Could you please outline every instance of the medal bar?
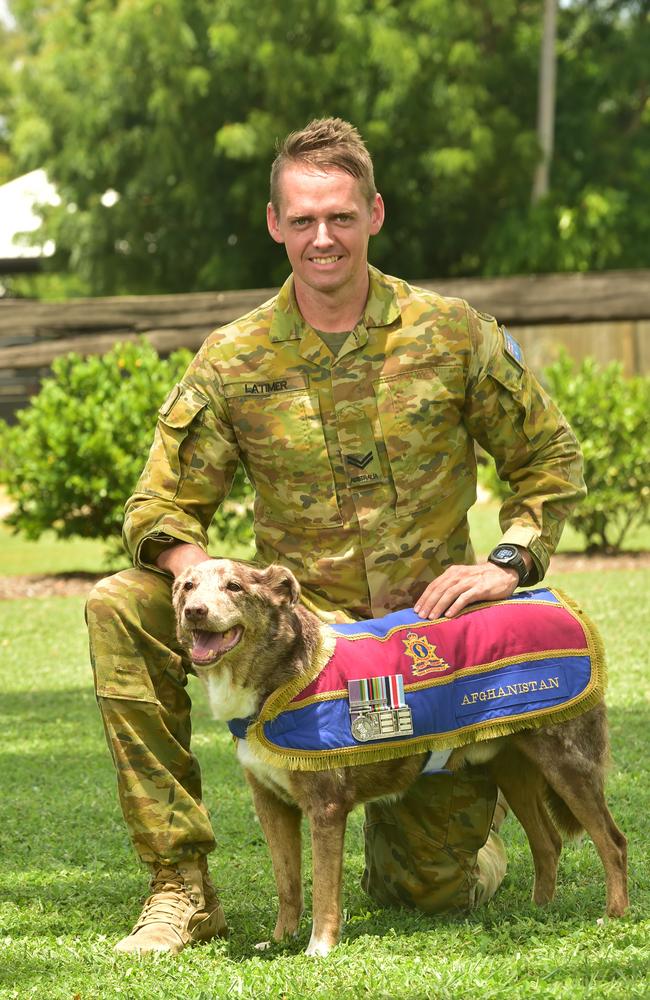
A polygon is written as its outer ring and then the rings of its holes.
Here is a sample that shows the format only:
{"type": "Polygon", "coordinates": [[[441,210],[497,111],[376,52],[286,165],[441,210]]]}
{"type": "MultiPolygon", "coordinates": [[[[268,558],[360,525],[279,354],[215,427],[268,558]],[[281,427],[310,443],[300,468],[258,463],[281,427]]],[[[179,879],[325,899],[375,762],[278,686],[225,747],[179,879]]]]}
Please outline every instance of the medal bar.
{"type": "Polygon", "coordinates": [[[381,740],[410,735],[414,733],[411,710],[405,703],[403,676],[399,674],[380,677],[375,677],[352,680],[348,681],[348,694],[350,709],[352,736],[359,742],[367,742],[373,740],[381,740]]]}

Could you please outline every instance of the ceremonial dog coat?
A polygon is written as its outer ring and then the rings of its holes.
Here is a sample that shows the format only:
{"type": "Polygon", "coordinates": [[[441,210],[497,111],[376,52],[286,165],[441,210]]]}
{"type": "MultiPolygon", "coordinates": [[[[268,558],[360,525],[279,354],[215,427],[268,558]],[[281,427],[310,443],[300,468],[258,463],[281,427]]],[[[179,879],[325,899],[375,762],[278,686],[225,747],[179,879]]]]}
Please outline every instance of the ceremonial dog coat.
{"type": "Polygon", "coordinates": [[[320,770],[434,751],[434,767],[441,767],[452,749],[471,743],[559,722],[587,711],[603,698],[605,671],[602,643],[595,627],[575,605],[558,590],[543,588],[520,592],[506,600],[473,605],[455,617],[424,621],[412,610],[399,611],[378,619],[322,628],[322,643],[309,672],[283,685],[268,698],[256,719],[234,720],[228,724],[235,736],[247,738],[255,755],[273,765],[294,770],[320,770]]]}

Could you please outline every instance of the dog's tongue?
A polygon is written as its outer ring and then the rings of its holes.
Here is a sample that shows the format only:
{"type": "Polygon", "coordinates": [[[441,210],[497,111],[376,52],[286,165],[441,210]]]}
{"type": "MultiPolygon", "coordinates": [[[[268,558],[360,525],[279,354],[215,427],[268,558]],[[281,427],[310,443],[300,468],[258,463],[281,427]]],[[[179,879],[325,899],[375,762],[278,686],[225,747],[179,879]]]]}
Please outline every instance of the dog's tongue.
{"type": "Polygon", "coordinates": [[[224,632],[193,631],[192,661],[199,663],[208,662],[218,657],[234,646],[239,640],[242,630],[240,626],[236,626],[224,632]]]}

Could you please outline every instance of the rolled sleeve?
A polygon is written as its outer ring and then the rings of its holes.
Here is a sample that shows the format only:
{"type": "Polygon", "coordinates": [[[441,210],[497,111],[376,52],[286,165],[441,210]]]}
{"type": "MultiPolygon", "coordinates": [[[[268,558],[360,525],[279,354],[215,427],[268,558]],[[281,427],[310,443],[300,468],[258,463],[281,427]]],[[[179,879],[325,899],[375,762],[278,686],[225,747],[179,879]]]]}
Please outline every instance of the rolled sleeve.
{"type": "Polygon", "coordinates": [[[239,451],[223,400],[213,395],[209,396],[189,382],[181,382],[172,391],[160,410],[152,447],[144,470],[133,494],[126,503],[123,531],[124,543],[136,566],[162,572],[155,564],[164,547],[181,542],[195,544],[207,550],[207,531],[215,512],[230,490],[239,459],[239,451]]]}
{"type": "Polygon", "coordinates": [[[468,385],[466,424],[470,433],[494,459],[499,476],[508,482],[513,492],[503,503],[499,515],[503,541],[522,546],[529,551],[540,579],[545,575],[551,555],[557,546],[566,517],[586,493],[582,472],[582,458],[579,444],[565,417],[511,346],[512,341],[492,318],[468,310],[474,349],[473,367],[468,385]]]}

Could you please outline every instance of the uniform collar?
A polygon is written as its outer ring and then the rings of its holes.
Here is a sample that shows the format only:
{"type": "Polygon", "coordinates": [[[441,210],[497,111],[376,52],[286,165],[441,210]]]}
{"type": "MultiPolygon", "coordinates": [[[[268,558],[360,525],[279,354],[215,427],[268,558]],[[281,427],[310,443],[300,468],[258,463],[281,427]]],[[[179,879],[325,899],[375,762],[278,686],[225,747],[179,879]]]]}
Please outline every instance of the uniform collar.
{"type": "Polygon", "coordinates": [[[280,290],[277,298],[269,334],[272,342],[280,342],[297,339],[301,341],[299,352],[302,357],[311,362],[329,367],[343,356],[365,345],[368,340],[368,330],[391,325],[400,318],[401,314],[395,291],[387,278],[374,267],[369,266],[369,291],[364,313],[335,359],[318,334],[303,318],[298,308],[294,291],[293,276],[289,277],[280,290]]]}

